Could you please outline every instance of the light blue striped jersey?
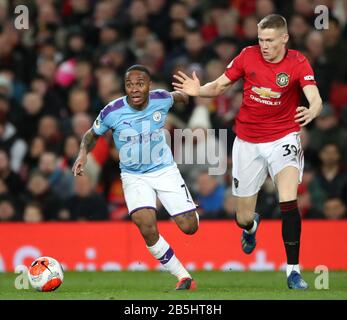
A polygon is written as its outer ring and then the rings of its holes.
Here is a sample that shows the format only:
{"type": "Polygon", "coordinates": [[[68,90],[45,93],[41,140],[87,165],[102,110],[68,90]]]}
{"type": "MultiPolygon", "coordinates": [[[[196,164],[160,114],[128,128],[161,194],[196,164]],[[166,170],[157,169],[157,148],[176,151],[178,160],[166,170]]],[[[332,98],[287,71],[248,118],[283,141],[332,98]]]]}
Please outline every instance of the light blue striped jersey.
{"type": "Polygon", "coordinates": [[[170,92],[163,90],[154,90],[149,92],[149,101],[147,106],[141,111],[135,109],[130,106],[127,101],[127,95],[112,101],[103,108],[94,122],[93,127],[94,132],[98,135],[103,135],[107,130],[111,129],[113,133],[113,139],[120,156],[120,168],[122,172],[136,173],[136,174],[152,172],[174,164],[172,153],[166,142],[163,129],[166,117],[169,110],[173,104],[173,98],[170,92]]]}

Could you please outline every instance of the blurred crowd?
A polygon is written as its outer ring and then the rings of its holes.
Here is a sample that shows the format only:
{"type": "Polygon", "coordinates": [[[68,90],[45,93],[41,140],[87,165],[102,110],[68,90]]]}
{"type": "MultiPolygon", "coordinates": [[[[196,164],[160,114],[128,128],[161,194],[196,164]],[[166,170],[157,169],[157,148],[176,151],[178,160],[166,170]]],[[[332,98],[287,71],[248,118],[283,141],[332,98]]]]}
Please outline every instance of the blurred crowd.
{"type": "MultiPolygon", "coordinates": [[[[71,168],[78,153],[82,136],[91,126],[98,113],[108,102],[124,95],[123,78],[126,69],[134,63],[144,64],[152,73],[153,87],[171,91],[172,76],[178,69],[190,73],[195,70],[203,83],[213,80],[224,72],[225,68],[243,47],[257,43],[257,22],[269,13],[279,13],[287,18],[290,36],[289,47],[303,52],[312,65],[324,105],[322,114],[303,130],[301,136],[305,157],[305,172],[299,190],[298,202],[304,219],[346,219],[347,184],[347,0],[307,0],[278,1],[274,0],[99,0],[39,0],[25,1],[29,11],[29,28],[18,30],[14,27],[14,8],[24,2],[0,0],[0,221],[27,221],[118,220],[129,219],[121,187],[118,152],[113,145],[111,132],[98,139],[96,146],[89,155],[86,173],[83,177],[73,178],[71,168]],[[329,8],[329,29],[316,30],[314,8],[321,3],[329,8]]],[[[227,129],[228,143],[219,144],[218,154],[226,161],[227,171],[224,175],[209,175],[210,165],[199,164],[194,157],[195,164],[179,164],[179,168],[199,207],[200,219],[216,219],[233,218],[235,214],[235,200],[231,192],[231,155],[234,120],[242,101],[242,83],[238,82],[224,95],[214,99],[190,98],[189,105],[172,108],[167,119],[166,129],[188,128],[205,133],[206,140],[195,141],[189,152],[193,153],[206,146],[206,141],[218,142],[219,134],[211,135],[207,129],[227,129]]],[[[259,193],[257,209],[264,218],[275,219],[280,217],[277,194],[272,181],[268,179],[259,193]]],[[[158,219],[168,219],[165,209],[158,203],[158,219]]],[[[173,148],[176,157],[178,151],[173,148]]]]}

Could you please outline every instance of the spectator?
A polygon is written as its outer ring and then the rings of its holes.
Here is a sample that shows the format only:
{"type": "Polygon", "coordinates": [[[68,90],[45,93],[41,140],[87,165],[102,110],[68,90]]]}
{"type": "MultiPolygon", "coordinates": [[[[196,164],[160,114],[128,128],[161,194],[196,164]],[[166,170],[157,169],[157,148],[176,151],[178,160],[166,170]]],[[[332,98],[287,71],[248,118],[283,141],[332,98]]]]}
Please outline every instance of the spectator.
{"type": "Polygon", "coordinates": [[[113,100],[120,97],[123,94],[121,86],[121,81],[117,75],[113,71],[108,69],[109,70],[100,70],[100,72],[97,76],[97,89],[98,99],[93,107],[93,112],[96,113],[100,112],[101,108],[113,100]]]}
{"type": "Polygon", "coordinates": [[[242,23],[242,27],[243,35],[242,40],[239,46],[243,48],[250,45],[254,45],[258,43],[258,36],[257,32],[258,28],[257,23],[258,25],[258,20],[256,16],[254,15],[250,15],[246,17],[245,17],[242,23]]]}
{"type": "Polygon", "coordinates": [[[86,90],[91,97],[94,97],[95,95],[94,91],[96,90],[94,82],[93,67],[90,61],[86,59],[81,58],[76,60],[75,72],[75,76],[76,78],[74,83],[74,87],[80,88],[86,90]]]}
{"type": "Polygon", "coordinates": [[[225,68],[235,56],[239,53],[239,49],[237,40],[235,38],[231,37],[218,37],[213,43],[213,49],[217,57],[222,63],[224,67],[225,68]]]}
{"type": "Polygon", "coordinates": [[[97,49],[94,54],[95,60],[99,61],[101,56],[103,55],[115,44],[122,42],[121,26],[120,24],[115,22],[110,21],[105,23],[100,29],[99,36],[99,44],[97,49]]]}
{"type": "Polygon", "coordinates": [[[117,17],[118,18],[119,9],[120,3],[119,1],[105,0],[107,1],[100,1],[96,3],[94,11],[93,20],[93,24],[96,28],[100,28],[108,22],[111,21],[117,17]]]}
{"type": "Polygon", "coordinates": [[[325,219],[333,220],[346,219],[347,217],[347,213],[346,206],[340,198],[332,197],[333,198],[329,198],[324,202],[323,211],[323,215],[325,219]]]}
{"type": "Polygon", "coordinates": [[[91,3],[87,0],[80,0],[76,1],[70,1],[69,3],[71,7],[71,11],[70,13],[62,11],[65,18],[65,23],[68,25],[79,25],[86,26],[90,21],[90,17],[92,13],[91,3]]]}
{"type": "Polygon", "coordinates": [[[73,88],[69,93],[68,101],[68,105],[70,112],[71,116],[72,115],[79,113],[88,113],[90,106],[90,100],[88,92],[84,89],[80,88],[73,88]]]}
{"type": "Polygon", "coordinates": [[[27,145],[24,140],[19,137],[17,129],[9,122],[0,120],[0,148],[4,149],[9,155],[11,171],[12,170],[17,173],[18,173],[22,164],[22,162],[27,150],[27,145]]]}
{"type": "Polygon", "coordinates": [[[168,1],[162,0],[148,0],[147,3],[148,14],[149,20],[148,18],[148,23],[150,27],[158,36],[162,41],[165,41],[167,37],[167,26],[170,24],[168,10],[169,5],[168,1]]]}
{"type": "Polygon", "coordinates": [[[307,36],[305,42],[305,47],[307,51],[307,57],[312,65],[313,69],[315,73],[315,78],[320,92],[323,100],[329,101],[331,86],[333,79],[334,75],[331,71],[332,67],[330,62],[327,59],[324,46],[324,40],[322,32],[316,30],[314,31],[310,31],[307,36]]]}
{"type": "Polygon", "coordinates": [[[20,119],[18,123],[18,128],[20,128],[20,132],[22,137],[28,141],[30,141],[33,137],[37,131],[39,122],[43,115],[43,97],[38,92],[32,91],[27,91],[24,96],[22,101],[23,109],[20,119]]]}
{"type": "Polygon", "coordinates": [[[67,116],[67,110],[65,106],[62,98],[60,94],[54,88],[50,87],[45,78],[41,74],[36,74],[32,79],[30,85],[32,91],[38,93],[42,97],[43,101],[43,112],[46,114],[52,115],[58,118],[67,116]]]}
{"type": "Polygon", "coordinates": [[[154,35],[146,24],[138,24],[133,27],[130,41],[129,42],[129,47],[132,53],[135,57],[137,59],[141,59],[145,53],[145,50],[147,42],[155,38],[155,35],[154,35]]]}
{"type": "Polygon", "coordinates": [[[59,165],[57,157],[55,153],[51,152],[45,152],[40,156],[38,170],[48,179],[50,189],[55,193],[55,195],[63,200],[68,198],[72,196],[73,192],[74,184],[74,179],[72,173],[70,169],[66,170],[62,169],[59,165]]]}
{"type": "Polygon", "coordinates": [[[228,188],[225,192],[224,198],[223,205],[222,209],[220,210],[217,216],[218,218],[225,219],[235,219],[236,213],[236,204],[235,197],[233,196],[231,188],[228,188]]]}
{"type": "MultiPolygon", "coordinates": [[[[13,70],[7,68],[3,68],[0,72],[0,93],[4,95],[10,102],[12,107],[11,109],[16,108],[14,109],[18,110],[24,93],[26,89],[25,85],[23,80],[19,79],[17,79],[15,74],[13,70]]],[[[9,120],[13,121],[12,118],[9,120]]]]}
{"type": "Polygon", "coordinates": [[[199,205],[198,211],[201,219],[213,219],[218,218],[218,214],[223,206],[224,197],[225,193],[225,187],[221,184],[218,183],[217,179],[206,171],[200,173],[197,179],[197,193],[196,198],[199,205]]]}
{"type": "Polygon", "coordinates": [[[81,28],[79,27],[72,27],[68,32],[66,42],[66,46],[64,54],[64,61],[67,61],[71,59],[79,59],[81,58],[90,59],[92,55],[92,53],[89,47],[86,42],[85,36],[81,28]]]}
{"type": "Polygon", "coordinates": [[[29,203],[25,206],[23,216],[23,221],[26,222],[33,223],[42,222],[44,221],[44,217],[41,206],[37,203],[33,202],[34,203],[29,203]]]}
{"type": "Polygon", "coordinates": [[[15,206],[13,202],[10,198],[6,197],[0,197],[0,222],[6,222],[19,221],[19,219],[15,206]]]}
{"type": "Polygon", "coordinates": [[[44,220],[47,221],[57,220],[58,216],[62,203],[60,199],[53,193],[49,185],[48,179],[40,172],[36,171],[31,174],[28,182],[26,188],[26,193],[22,194],[21,201],[24,207],[29,203],[35,202],[41,205],[44,216],[44,220]]]}
{"type": "Polygon", "coordinates": [[[257,1],[256,2],[256,15],[259,20],[260,20],[266,16],[275,12],[275,6],[272,0],[259,0],[257,1]]]}
{"type": "Polygon", "coordinates": [[[76,221],[83,220],[106,220],[109,218],[107,204],[103,197],[96,193],[93,187],[92,181],[86,173],[85,175],[76,178],[75,185],[75,193],[72,197],[67,200],[66,205],[66,210],[70,213],[71,219],[76,221]]]}
{"type": "Polygon", "coordinates": [[[337,144],[340,150],[342,150],[342,157],[343,161],[347,161],[347,130],[339,125],[338,119],[334,111],[328,103],[323,103],[323,109],[320,115],[315,120],[315,127],[311,129],[309,133],[310,139],[310,144],[307,149],[312,149],[315,153],[319,152],[324,144],[333,141],[337,144]]]}
{"type": "Polygon", "coordinates": [[[23,182],[19,175],[12,170],[10,166],[9,159],[8,155],[5,150],[0,150],[0,178],[5,184],[9,194],[13,195],[15,197],[19,195],[24,190],[23,186],[23,182]]]}
{"type": "Polygon", "coordinates": [[[191,130],[186,130],[187,135],[182,142],[182,145],[175,145],[175,159],[181,172],[187,184],[191,186],[193,191],[196,190],[194,184],[200,174],[208,170],[212,170],[209,174],[215,174],[215,178],[221,183],[223,183],[224,178],[223,174],[226,172],[227,160],[226,141],[217,138],[213,130],[209,130],[211,127],[211,122],[209,113],[206,105],[209,99],[197,98],[198,105],[194,109],[192,116],[189,121],[188,126],[191,130]],[[216,172],[213,170],[219,170],[216,172]]]}
{"type": "Polygon", "coordinates": [[[131,0],[128,10],[129,14],[128,18],[132,25],[143,23],[141,24],[147,24],[148,22],[148,10],[146,2],[142,0],[133,0],[132,2],[131,0]]]}
{"type": "Polygon", "coordinates": [[[173,20],[171,24],[170,25],[170,36],[167,40],[166,46],[168,50],[167,55],[168,60],[170,55],[175,56],[181,55],[184,50],[184,40],[186,36],[187,31],[187,27],[185,23],[181,20],[173,20]]]}
{"type": "Polygon", "coordinates": [[[203,38],[199,30],[195,29],[188,31],[185,38],[185,51],[184,55],[187,57],[189,65],[190,64],[194,63],[199,64],[201,68],[207,61],[208,57],[206,53],[205,43],[203,38]]]}
{"type": "Polygon", "coordinates": [[[197,22],[190,16],[189,12],[189,8],[185,2],[181,1],[176,1],[170,6],[169,13],[169,18],[172,20],[180,20],[184,22],[187,26],[189,29],[196,28],[197,26],[197,22]]]}
{"type": "Polygon", "coordinates": [[[239,25],[239,19],[238,12],[235,10],[230,9],[225,11],[217,21],[217,30],[218,36],[223,37],[232,37],[237,36],[238,29],[239,25]]]}
{"type": "Polygon", "coordinates": [[[73,135],[70,135],[65,138],[64,145],[63,157],[62,159],[61,168],[66,170],[70,170],[72,167],[78,155],[79,149],[80,141],[77,136],[73,135]]]}
{"type": "Polygon", "coordinates": [[[310,30],[310,26],[305,16],[299,14],[295,14],[291,16],[289,23],[290,45],[291,48],[297,50],[301,51],[304,50],[305,44],[304,46],[305,40],[305,39],[310,30]]]}
{"type": "Polygon", "coordinates": [[[336,143],[332,142],[324,145],[321,149],[319,153],[319,157],[321,164],[319,170],[316,174],[309,185],[309,189],[311,194],[312,202],[313,205],[316,209],[321,210],[326,199],[333,196],[336,197],[342,197],[343,191],[347,183],[347,173],[342,169],[341,164],[341,154],[339,149],[336,143]]]}
{"type": "Polygon", "coordinates": [[[332,66],[330,70],[331,74],[334,75],[334,80],[337,82],[347,82],[347,62],[344,58],[347,54],[347,46],[345,41],[341,41],[341,28],[339,22],[336,17],[329,15],[329,28],[323,30],[323,35],[324,37],[325,51],[328,64],[332,66]]]}
{"type": "Polygon", "coordinates": [[[46,115],[41,118],[39,122],[38,131],[38,135],[42,137],[44,139],[45,145],[47,149],[56,153],[60,153],[62,149],[63,136],[59,129],[58,122],[56,118],[52,116],[46,115]]]}
{"type": "Polygon", "coordinates": [[[314,2],[310,0],[294,0],[293,8],[294,6],[294,12],[295,12],[302,15],[308,19],[312,19],[314,15],[314,2]]]}
{"type": "Polygon", "coordinates": [[[23,164],[21,170],[22,173],[24,178],[27,179],[28,175],[32,172],[32,170],[38,167],[38,163],[40,155],[46,150],[46,147],[44,139],[40,136],[34,136],[29,145],[29,147],[23,161],[23,164]]]}
{"type": "Polygon", "coordinates": [[[55,79],[57,69],[57,65],[53,60],[49,59],[43,59],[37,66],[37,71],[40,76],[44,78],[49,87],[54,88],[56,88],[56,77],[55,79]]]}

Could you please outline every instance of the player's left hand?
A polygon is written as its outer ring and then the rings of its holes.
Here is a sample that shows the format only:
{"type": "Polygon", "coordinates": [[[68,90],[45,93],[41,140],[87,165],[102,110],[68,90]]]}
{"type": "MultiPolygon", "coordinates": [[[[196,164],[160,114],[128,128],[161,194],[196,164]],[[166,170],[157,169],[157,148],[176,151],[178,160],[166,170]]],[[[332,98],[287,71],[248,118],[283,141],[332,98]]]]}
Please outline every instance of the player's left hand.
{"type": "Polygon", "coordinates": [[[297,106],[296,112],[297,112],[295,116],[295,122],[300,123],[300,124],[301,127],[305,126],[312,121],[315,117],[312,110],[303,106],[299,106],[298,108],[297,106]]]}

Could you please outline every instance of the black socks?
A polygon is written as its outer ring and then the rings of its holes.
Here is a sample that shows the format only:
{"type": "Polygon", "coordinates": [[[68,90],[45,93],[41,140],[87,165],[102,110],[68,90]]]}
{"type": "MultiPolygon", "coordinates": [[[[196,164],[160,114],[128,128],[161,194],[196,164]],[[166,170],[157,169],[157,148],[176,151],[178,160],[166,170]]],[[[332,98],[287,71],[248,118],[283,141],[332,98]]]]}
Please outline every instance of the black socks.
{"type": "Polygon", "coordinates": [[[280,203],[280,208],[282,215],[282,237],[284,242],[287,258],[287,263],[292,265],[299,264],[300,234],[301,236],[301,217],[298,208],[296,199],[291,201],[283,202],[280,203]]]}

